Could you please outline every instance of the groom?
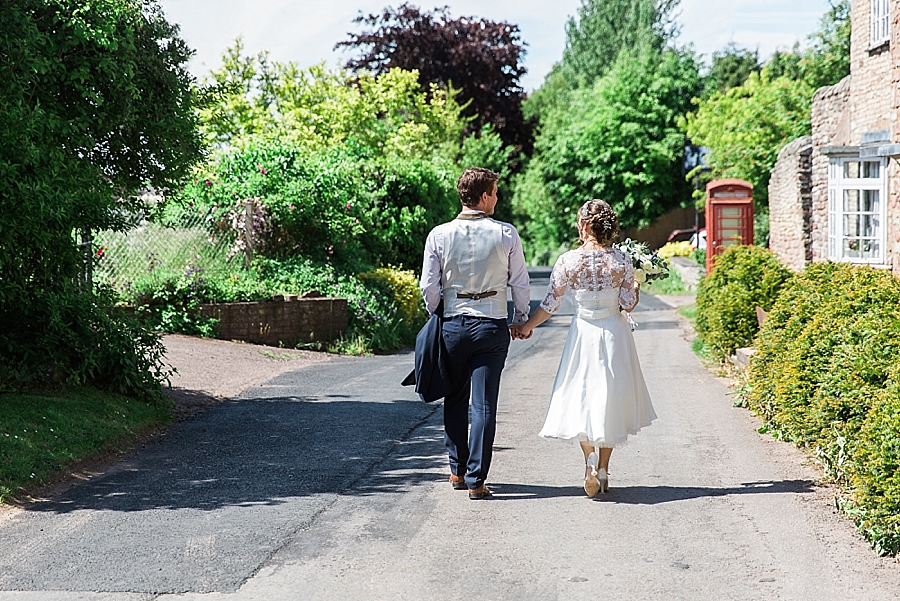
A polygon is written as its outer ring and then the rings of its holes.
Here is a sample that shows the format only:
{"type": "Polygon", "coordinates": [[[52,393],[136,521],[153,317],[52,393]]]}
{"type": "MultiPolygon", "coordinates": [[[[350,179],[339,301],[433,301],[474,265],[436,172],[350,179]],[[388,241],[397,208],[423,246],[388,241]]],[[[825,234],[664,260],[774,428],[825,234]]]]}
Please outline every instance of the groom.
{"type": "Polygon", "coordinates": [[[433,314],[442,296],[444,301],[444,319],[442,333],[450,391],[444,401],[445,445],[449,454],[450,480],[455,490],[468,489],[469,499],[483,499],[492,495],[485,483],[490,466],[495,433],[500,377],[505,363],[511,335],[518,337],[517,327],[528,319],[530,287],[520,238],[514,226],[490,218],[496,205],[498,174],[484,168],[469,168],[458,178],[457,187],[463,210],[453,221],[435,227],[426,239],[421,286],[427,310],[433,314]],[[511,286],[515,311],[512,326],[507,327],[506,287],[511,286]],[[468,428],[470,394],[471,398],[471,433],[468,428]]]}

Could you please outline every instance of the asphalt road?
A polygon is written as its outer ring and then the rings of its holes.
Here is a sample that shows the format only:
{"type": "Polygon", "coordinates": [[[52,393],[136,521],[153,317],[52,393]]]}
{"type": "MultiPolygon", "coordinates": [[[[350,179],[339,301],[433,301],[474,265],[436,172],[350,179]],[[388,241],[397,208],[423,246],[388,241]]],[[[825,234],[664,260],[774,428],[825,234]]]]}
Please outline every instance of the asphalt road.
{"type": "MultiPolygon", "coordinates": [[[[582,494],[580,452],[575,444],[537,438],[570,317],[559,315],[537,330],[532,340],[513,343],[503,380],[494,466],[489,481],[496,494],[493,500],[474,502],[448,485],[439,406],[423,404],[397,383],[411,367],[412,355],[338,359],[292,371],[171,428],[162,440],[146,445],[112,471],[0,522],[0,601],[189,600],[542,600],[611,597],[621,600],[782,599],[894,600],[900,596],[900,563],[876,557],[848,523],[833,511],[833,490],[813,484],[817,473],[799,450],[755,432],[759,424],[746,410],[733,408],[726,383],[702,367],[690,349],[675,311],[656,298],[645,297],[636,315],[638,348],[659,419],[612,456],[610,492],[591,501],[582,494]]],[[[543,282],[535,282],[535,299],[543,293],[543,282]]]]}

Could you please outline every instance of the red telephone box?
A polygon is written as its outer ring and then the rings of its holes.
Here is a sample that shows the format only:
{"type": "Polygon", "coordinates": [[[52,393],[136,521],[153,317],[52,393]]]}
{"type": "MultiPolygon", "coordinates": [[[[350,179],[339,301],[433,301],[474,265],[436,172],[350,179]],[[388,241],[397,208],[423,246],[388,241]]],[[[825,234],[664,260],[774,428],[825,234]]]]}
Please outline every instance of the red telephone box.
{"type": "Polygon", "coordinates": [[[732,246],[753,244],[754,214],[752,192],[752,184],[746,181],[737,179],[723,179],[709,182],[706,187],[707,194],[706,205],[707,246],[706,266],[707,274],[712,270],[716,256],[724,253],[726,249],[732,246]]]}

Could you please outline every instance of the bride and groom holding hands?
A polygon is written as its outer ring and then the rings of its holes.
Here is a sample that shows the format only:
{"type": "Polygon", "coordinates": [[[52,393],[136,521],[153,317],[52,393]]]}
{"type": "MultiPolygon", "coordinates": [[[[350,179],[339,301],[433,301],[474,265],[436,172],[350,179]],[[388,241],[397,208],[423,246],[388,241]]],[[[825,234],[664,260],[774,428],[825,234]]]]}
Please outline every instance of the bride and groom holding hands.
{"type": "Polygon", "coordinates": [[[551,394],[547,416],[540,437],[580,441],[585,463],[584,491],[591,497],[607,489],[610,452],[656,418],[640,368],[631,328],[622,311],[629,312],[638,304],[639,291],[630,257],[612,246],[619,231],[618,218],[608,204],[600,200],[587,201],[579,210],[577,227],[582,246],[561,256],[553,268],[546,297],[529,318],[530,285],[520,238],[514,226],[490,218],[496,205],[498,174],[484,168],[469,168],[460,177],[456,185],[463,208],[455,219],[432,229],[425,243],[421,288],[429,314],[441,309],[440,332],[446,389],[443,405],[446,449],[449,457],[450,481],[454,489],[467,490],[470,500],[489,498],[492,493],[485,484],[491,464],[501,375],[511,339],[530,339],[534,328],[557,312],[568,289],[574,293],[576,307],[551,394]],[[511,289],[514,313],[511,325],[507,325],[507,285],[511,289]]]}

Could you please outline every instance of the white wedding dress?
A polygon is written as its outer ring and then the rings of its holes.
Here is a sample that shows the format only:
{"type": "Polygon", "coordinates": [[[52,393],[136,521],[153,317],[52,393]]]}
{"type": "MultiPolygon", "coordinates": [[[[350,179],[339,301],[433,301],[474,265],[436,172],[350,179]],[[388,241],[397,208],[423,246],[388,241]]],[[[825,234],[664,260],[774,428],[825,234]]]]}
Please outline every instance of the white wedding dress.
{"type": "Polygon", "coordinates": [[[550,286],[541,307],[549,313],[557,311],[567,290],[575,293],[575,311],[553,387],[547,417],[539,436],[564,439],[587,439],[602,447],[615,447],[625,444],[628,438],[657,418],[642,374],[630,324],[620,306],[629,310],[637,304],[638,290],[630,257],[618,249],[582,250],[569,251],[561,256],[552,270],[550,286]]]}

